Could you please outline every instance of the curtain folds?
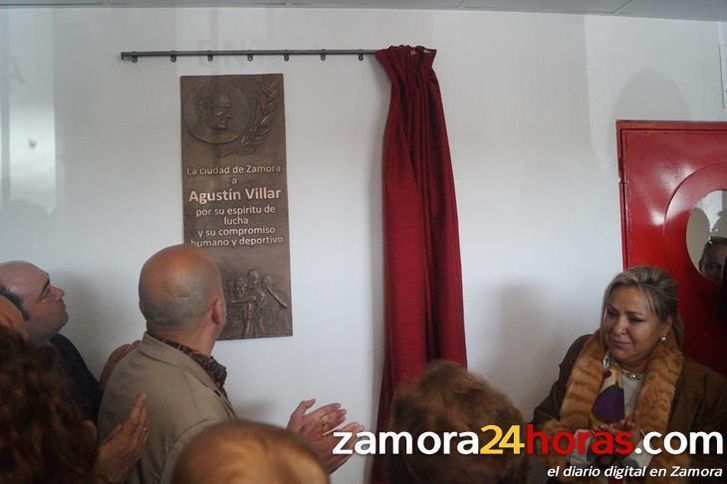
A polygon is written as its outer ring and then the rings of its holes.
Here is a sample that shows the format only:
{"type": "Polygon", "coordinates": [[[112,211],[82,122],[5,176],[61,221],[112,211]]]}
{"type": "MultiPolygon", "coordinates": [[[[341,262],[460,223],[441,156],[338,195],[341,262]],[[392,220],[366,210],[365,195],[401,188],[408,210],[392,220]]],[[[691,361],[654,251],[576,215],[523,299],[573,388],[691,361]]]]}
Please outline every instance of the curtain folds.
{"type": "MultiPolygon", "coordinates": [[[[379,408],[378,429],[384,431],[389,418],[390,404],[393,392],[399,383],[416,375],[431,359],[446,359],[466,365],[461,272],[456,201],[447,133],[439,84],[432,66],[436,51],[420,47],[398,46],[378,51],[375,56],[384,68],[391,82],[391,99],[383,143],[383,194],[385,313],[386,341],[384,370],[379,408]]],[[[379,458],[374,467],[373,482],[385,482],[379,458]]]]}

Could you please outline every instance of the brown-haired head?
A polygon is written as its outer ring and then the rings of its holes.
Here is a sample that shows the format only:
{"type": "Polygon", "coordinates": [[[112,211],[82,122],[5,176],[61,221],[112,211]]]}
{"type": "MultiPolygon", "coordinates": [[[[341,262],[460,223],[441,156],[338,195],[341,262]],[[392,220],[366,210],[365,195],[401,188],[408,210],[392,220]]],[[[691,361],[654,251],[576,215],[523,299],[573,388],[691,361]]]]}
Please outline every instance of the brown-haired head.
{"type": "MultiPolygon", "coordinates": [[[[505,432],[513,425],[518,425],[524,432],[524,423],[521,413],[514,407],[506,396],[483,380],[473,375],[457,364],[446,361],[436,361],[429,364],[420,377],[404,385],[396,392],[392,405],[392,413],[389,429],[394,432],[409,432],[415,441],[423,432],[433,432],[443,436],[445,432],[474,432],[479,438],[478,450],[492,440],[493,432],[484,433],[480,429],[486,425],[497,425],[505,432]]],[[[498,483],[518,483],[525,482],[527,471],[526,455],[506,452],[501,455],[461,454],[456,450],[459,438],[451,440],[452,453],[448,454],[441,452],[431,455],[418,453],[415,446],[413,455],[398,454],[389,456],[389,473],[391,482],[446,484],[461,484],[477,482],[498,483]]]]}
{"type": "Polygon", "coordinates": [[[85,425],[79,409],[72,403],[65,378],[56,369],[55,353],[34,348],[17,334],[0,327],[0,422],[0,478],[1,482],[52,482],[64,484],[85,484],[92,482],[96,448],[95,438],[85,425]]]}
{"type": "Polygon", "coordinates": [[[209,428],[195,437],[182,453],[176,463],[171,484],[204,484],[208,483],[253,484],[263,483],[274,484],[329,484],[328,473],[319,457],[298,435],[281,428],[264,424],[241,421],[220,424],[209,428]]]}

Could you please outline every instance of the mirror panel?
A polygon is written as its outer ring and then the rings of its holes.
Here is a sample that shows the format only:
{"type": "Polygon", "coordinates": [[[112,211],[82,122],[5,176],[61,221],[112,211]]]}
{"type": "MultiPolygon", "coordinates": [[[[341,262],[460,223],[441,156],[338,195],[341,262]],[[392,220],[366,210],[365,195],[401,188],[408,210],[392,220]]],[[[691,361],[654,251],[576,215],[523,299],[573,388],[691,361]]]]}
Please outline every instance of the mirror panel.
{"type": "Polygon", "coordinates": [[[727,190],[717,190],[709,193],[696,204],[692,210],[688,221],[686,234],[687,240],[687,247],[691,261],[696,269],[707,279],[717,284],[721,282],[727,255],[727,190]]]}

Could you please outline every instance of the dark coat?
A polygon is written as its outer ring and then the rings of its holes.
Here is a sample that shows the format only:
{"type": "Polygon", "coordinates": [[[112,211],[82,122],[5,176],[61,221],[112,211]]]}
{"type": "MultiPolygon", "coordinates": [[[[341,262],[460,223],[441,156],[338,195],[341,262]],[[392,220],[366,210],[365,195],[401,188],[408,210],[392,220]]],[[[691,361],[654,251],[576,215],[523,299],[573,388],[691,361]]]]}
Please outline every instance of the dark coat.
{"type": "Polygon", "coordinates": [[[97,380],[89,370],[80,354],[72,342],[62,335],[58,333],[49,340],[50,345],[54,348],[59,358],[62,369],[68,380],[72,398],[82,412],[84,419],[89,420],[96,423],[102,396],[102,391],[97,380]]]}

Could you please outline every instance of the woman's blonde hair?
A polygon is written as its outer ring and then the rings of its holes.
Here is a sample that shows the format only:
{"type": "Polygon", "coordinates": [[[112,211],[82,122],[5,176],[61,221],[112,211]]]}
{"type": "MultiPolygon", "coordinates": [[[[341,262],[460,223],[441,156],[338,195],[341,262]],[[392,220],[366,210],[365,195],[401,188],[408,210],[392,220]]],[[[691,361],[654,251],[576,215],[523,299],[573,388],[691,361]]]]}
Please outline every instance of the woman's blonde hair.
{"type": "Polygon", "coordinates": [[[604,292],[601,310],[601,319],[604,315],[606,304],[615,290],[622,287],[636,287],[646,296],[650,309],[663,324],[671,320],[673,333],[680,348],[683,342],[684,324],[678,312],[677,282],[664,270],[655,266],[639,265],[627,269],[614,277],[604,292]]]}

